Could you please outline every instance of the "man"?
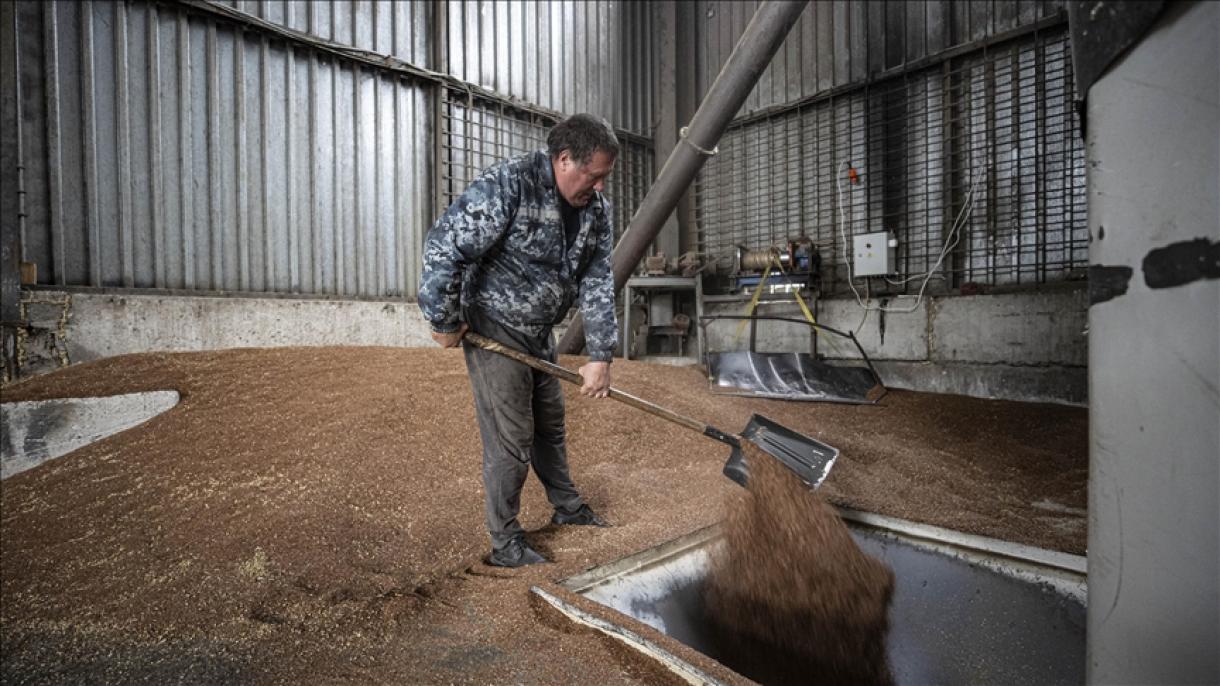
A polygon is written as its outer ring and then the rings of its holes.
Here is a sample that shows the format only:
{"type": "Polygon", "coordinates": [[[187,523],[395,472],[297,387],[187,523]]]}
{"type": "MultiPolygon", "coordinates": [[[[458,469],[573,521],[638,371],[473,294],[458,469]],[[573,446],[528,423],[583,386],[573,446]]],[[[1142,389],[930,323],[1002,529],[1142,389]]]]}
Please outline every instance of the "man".
{"type": "MultiPolygon", "coordinates": [[[[590,361],[579,368],[584,396],[606,398],[610,387],[610,362],[618,337],[610,257],[613,236],[610,205],[602,194],[620,147],[610,126],[597,117],[578,113],[549,131],[546,149],[499,162],[478,176],[428,232],[418,301],[435,339],[443,347],[456,347],[468,329],[549,362],[557,358],[552,330],[579,296],[590,361]]],[[[488,564],[512,568],[547,561],[529,545],[517,517],[523,485],[531,463],[554,509],[553,524],[609,526],[582,501],[570,477],[565,447],[564,406],[560,381],[514,360],[467,344],[463,345],[482,439],[486,518],[493,548],[488,564]]]]}

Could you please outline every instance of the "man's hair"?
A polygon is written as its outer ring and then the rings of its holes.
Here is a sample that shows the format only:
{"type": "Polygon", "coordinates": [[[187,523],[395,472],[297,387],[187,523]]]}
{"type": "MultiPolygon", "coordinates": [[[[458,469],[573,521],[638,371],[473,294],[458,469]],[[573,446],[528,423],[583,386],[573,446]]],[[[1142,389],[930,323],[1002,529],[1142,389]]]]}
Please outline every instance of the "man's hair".
{"type": "Polygon", "coordinates": [[[572,158],[580,165],[588,164],[596,151],[602,151],[616,159],[620,149],[620,144],[609,123],[603,119],[590,114],[576,114],[561,122],[551,129],[547,137],[548,154],[553,158],[557,158],[564,150],[568,150],[572,158]]]}

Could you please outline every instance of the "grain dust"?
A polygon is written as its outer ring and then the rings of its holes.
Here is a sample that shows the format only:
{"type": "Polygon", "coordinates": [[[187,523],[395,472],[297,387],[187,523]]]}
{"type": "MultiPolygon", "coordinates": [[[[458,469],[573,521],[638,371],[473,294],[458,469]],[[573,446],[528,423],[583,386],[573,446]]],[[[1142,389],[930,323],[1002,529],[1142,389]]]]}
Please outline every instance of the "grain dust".
{"type": "Polygon", "coordinates": [[[834,509],[781,464],[750,444],[745,448],[751,476],[748,491],[731,496],[724,528],[725,545],[716,554],[705,586],[707,615],[722,652],[763,683],[823,683],[892,684],[885,651],[889,608],[894,586],[894,575],[884,564],[860,550],[834,509]]]}

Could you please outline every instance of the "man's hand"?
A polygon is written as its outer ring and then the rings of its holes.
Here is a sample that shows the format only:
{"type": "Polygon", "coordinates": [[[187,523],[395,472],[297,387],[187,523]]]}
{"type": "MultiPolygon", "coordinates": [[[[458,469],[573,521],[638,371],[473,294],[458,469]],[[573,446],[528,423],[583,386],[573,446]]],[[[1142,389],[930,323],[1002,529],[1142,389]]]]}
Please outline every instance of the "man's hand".
{"type": "Polygon", "coordinates": [[[451,348],[459,345],[463,337],[468,330],[468,326],[463,322],[457,331],[449,333],[440,333],[433,331],[431,335],[434,341],[444,348],[451,348]]]}
{"type": "Polygon", "coordinates": [[[591,361],[577,369],[584,382],[581,388],[581,392],[584,396],[594,398],[608,398],[610,387],[610,363],[603,361],[591,361]]]}

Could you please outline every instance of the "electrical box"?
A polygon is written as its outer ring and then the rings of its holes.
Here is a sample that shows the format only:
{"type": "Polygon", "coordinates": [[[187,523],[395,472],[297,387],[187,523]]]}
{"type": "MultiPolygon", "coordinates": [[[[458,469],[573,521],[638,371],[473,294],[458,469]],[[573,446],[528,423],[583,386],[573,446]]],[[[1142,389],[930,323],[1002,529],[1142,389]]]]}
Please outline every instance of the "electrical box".
{"type": "Polygon", "coordinates": [[[893,274],[895,270],[896,259],[897,239],[887,232],[877,232],[853,236],[854,244],[853,276],[876,276],[893,274]]]}

